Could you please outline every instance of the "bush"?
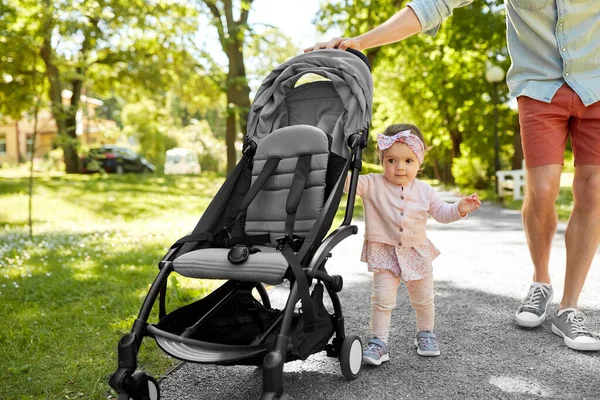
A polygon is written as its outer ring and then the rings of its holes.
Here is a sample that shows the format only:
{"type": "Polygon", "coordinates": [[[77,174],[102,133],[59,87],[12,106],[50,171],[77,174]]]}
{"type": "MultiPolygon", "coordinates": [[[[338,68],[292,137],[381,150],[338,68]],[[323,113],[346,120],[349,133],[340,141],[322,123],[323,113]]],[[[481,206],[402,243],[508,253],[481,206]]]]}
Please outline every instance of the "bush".
{"type": "Polygon", "coordinates": [[[452,167],[452,174],[455,180],[455,183],[460,187],[469,187],[477,189],[483,189],[487,188],[490,181],[487,172],[488,164],[484,162],[478,157],[461,157],[454,160],[452,167]]]}
{"type": "Polygon", "coordinates": [[[198,155],[199,162],[203,171],[212,171],[220,173],[226,172],[227,158],[226,160],[227,149],[224,141],[215,137],[207,121],[203,120],[178,129],[172,130],[170,134],[177,142],[178,147],[186,148],[195,151],[198,155]]]}
{"type": "Polygon", "coordinates": [[[38,165],[38,159],[34,159],[35,165],[39,168],[36,168],[40,171],[48,172],[49,171],[64,171],[65,169],[63,150],[62,148],[58,148],[52,150],[45,155],[40,161],[38,165]]]}
{"type": "Polygon", "coordinates": [[[376,164],[366,162],[362,162],[362,169],[361,174],[365,174],[374,173],[379,174],[383,173],[383,166],[376,164]]]}

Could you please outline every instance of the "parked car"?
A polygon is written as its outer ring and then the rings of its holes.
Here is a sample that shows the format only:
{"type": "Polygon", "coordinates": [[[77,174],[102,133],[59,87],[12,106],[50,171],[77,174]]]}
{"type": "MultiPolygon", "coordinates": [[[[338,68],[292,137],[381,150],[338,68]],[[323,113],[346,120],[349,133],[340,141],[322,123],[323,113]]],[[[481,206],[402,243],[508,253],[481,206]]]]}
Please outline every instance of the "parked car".
{"type": "Polygon", "coordinates": [[[90,149],[88,155],[82,158],[82,173],[89,173],[104,171],[108,173],[114,173],[121,174],[127,172],[155,172],[155,166],[149,162],[143,157],[128,148],[111,145],[104,145],[98,148],[90,149]]]}
{"type": "Polygon", "coordinates": [[[201,170],[201,167],[199,163],[197,153],[191,150],[183,148],[174,148],[166,151],[166,160],[164,166],[164,172],[166,175],[173,174],[199,174],[201,170]]]}

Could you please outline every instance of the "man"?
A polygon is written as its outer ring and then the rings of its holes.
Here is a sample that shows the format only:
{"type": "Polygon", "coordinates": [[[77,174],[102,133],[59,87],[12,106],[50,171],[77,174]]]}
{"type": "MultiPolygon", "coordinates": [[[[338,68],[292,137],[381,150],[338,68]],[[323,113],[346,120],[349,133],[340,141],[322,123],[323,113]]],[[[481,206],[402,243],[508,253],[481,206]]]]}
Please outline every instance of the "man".
{"type": "MultiPolygon", "coordinates": [[[[578,308],[578,300],[600,240],[600,39],[600,0],[505,0],[507,19],[507,38],[512,64],[506,76],[511,95],[517,98],[524,155],[527,169],[527,189],[522,211],[525,231],[534,268],[533,281],[515,316],[517,324],[524,327],[538,327],[545,321],[549,304],[554,297],[548,267],[552,240],[557,228],[557,219],[555,207],[567,138],[571,137],[575,163],[575,175],[573,185],[574,204],[565,235],[567,257],[563,296],[552,322],[552,332],[562,337],[568,347],[577,350],[600,351],[600,338],[585,327],[585,316],[578,308]]],[[[353,38],[334,38],[327,42],[317,44],[304,51],[326,48],[352,48],[361,50],[399,41],[421,31],[434,36],[442,21],[452,14],[453,9],[470,4],[473,0],[414,0],[383,24],[366,33],[353,38]]]]}

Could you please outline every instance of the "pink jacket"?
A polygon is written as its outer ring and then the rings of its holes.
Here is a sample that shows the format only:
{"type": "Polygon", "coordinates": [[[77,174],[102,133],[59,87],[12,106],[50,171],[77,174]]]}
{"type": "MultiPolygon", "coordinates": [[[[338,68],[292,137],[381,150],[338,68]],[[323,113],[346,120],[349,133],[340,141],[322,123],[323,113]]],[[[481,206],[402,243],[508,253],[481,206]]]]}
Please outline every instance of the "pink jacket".
{"type": "MultiPolygon", "coordinates": [[[[424,244],[426,240],[426,226],[428,214],[441,223],[449,223],[461,219],[458,209],[458,203],[448,203],[440,199],[434,189],[428,184],[415,178],[407,187],[391,184],[382,174],[368,174],[359,176],[357,194],[362,198],[365,215],[365,240],[375,241],[395,246],[403,246],[412,247],[424,244]]],[[[344,191],[348,191],[350,181],[349,176],[346,180],[344,191]]]]}

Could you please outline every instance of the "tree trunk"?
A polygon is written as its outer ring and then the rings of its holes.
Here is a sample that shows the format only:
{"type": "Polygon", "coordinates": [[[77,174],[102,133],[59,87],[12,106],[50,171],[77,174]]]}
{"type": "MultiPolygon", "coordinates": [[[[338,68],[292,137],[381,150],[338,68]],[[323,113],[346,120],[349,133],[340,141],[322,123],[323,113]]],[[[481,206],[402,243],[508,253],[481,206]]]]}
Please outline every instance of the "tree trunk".
{"type": "Polygon", "coordinates": [[[513,143],[514,147],[514,155],[512,161],[512,169],[514,170],[521,169],[524,158],[523,150],[521,141],[520,128],[520,124],[517,116],[515,123],[514,133],[514,139],[513,143]]]}
{"type": "Polygon", "coordinates": [[[236,140],[238,140],[236,119],[239,124],[239,130],[244,136],[247,130],[247,121],[250,108],[250,89],[247,81],[243,55],[242,50],[244,45],[238,40],[230,40],[227,47],[227,54],[229,62],[229,68],[227,82],[227,99],[228,105],[226,129],[227,161],[227,171],[230,172],[235,166],[237,161],[237,157],[235,145],[236,140]]]}
{"type": "MultiPolygon", "coordinates": [[[[19,121],[16,121],[15,125],[16,139],[17,159],[17,163],[19,164],[23,161],[23,157],[22,157],[20,144],[21,140],[20,135],[21,137],[21,133],[19,127],[19,121]]],[[[35,117],[37,118],[37,114],[35,117]]]]}
{"type": "Polygon", "coordinates": [[[439,163],[437,159],[435,159],[433,163],[434,180],[442,181],[439,167],[439,163]]]}
{"type": "Polygon", "coordinates": [[[51,42],[51,29],[46,29],[47,34],[40,49],[40,54],[46,66],[46,75],[49,81],[49,96],[51,103],[52,114],[57,125],[58,137],[58,143],[63,149],[66,173],[79,173],[79,161],[77,151],[76,122],[76,111],[72,111],[74,104],[76,110],[81,90],[81,82],[78,84],[74,84],[71,100],[71,106],[64,106],[62,103],[62,84],[59,70],[53,61],[53,50],[51,42]]]}
{"type": "Polygon", "coordinates": [[[449,183],[454,183],[454,177],[452,174],[452,168],[453,162],[455,158],[461,158],[461,153],[460,146],[462,142],[462,136],[461,132],[457,131],[450,131],[451,140],[452,142],[450,162],[449,164],[448,171],[450,171],[449,176],[449,183]]]}
{"type": "Polygon", "coordinates": [[[228,107],[227,105],[226,128],[225,138],[226,140],[227,166],[227,174],[235,167],[236,161],[236,155],[235,142],[237,134],[236,133],[236,113],[234,107],[230,107],[229,104],[232,104],[229,94],[227,97],[228,107]]]}

